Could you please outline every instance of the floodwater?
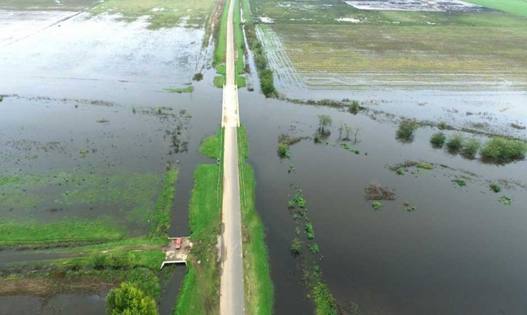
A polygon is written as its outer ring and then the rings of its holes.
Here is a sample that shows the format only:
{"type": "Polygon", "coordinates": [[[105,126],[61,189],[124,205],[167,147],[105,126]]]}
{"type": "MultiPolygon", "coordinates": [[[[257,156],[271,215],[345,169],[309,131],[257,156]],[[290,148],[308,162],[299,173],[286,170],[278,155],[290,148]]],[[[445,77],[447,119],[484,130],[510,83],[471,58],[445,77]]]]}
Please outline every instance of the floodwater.
{"type": "Polygon", "coordinates": [[[105,314],[105,299],[106,291],[99,294],[92,294],[86,295],[82,294],[59,294],[47,299],[39,297],[20,295],[5,297],[0,296],[0,314],[9,314],[30,315],[34,314],[53,315],[60,315],[73,314],[86,315],[105,314]]]}
{"type": "MultiPolygon", "coordinates": [[[[67,11],[3,11],[0,15],[1,71],[0,94],[4,96],[0,106],[0,170],[3,175],[21,177],[25,184],[13,190],[0,192],[0,216],[5,220],[49,222],[68,218],[100,219],[114,223],[127,230],[129,235],[144,234],[149,229],[140,210],[153,207],[161,186],[166,165],[172,164],[179,169],[171,235],[188,235],[187,205],[192,186],[192,173],[196,165],[205,160],[197,152],[201,139],[216,132],[220,119],[221,90],[212,88],[212,78],[206,65],[211,49],[202,47],[204,30],[183,26],[154,31],[148,30],[144,19],[126,23],[113,16],[103,15],[91,17],[87,14],[67,11]],[[164,89],[192,84],[197,91],[190,94],[169,93],[164,89]],[[192,74],[202,71],[207,75],[204,81],[191,82],[192,74]]],[[[77,292],[44,298],[22,295],[0,297],[0,314],[69,314],[82,310],[81,314],[104,314],[104,294],[77,292]]],[[[65,256],[58,251],[5,251],[0,251],[1,267],[23,262],[34,262],[65,256]]],[[[177,268],[162,294],[161,314],[170,314],[185,269],[177,268]]]]}
{"type": "MultiPolygon", "coordinates": [[[[527,165],[525,161],[497,166],[466,159],[431,147],[428,139],[436,130],[426,127],[418,129],[413,143],[403,144],[395,139],[396,123],[363,114],[354,115],[337,109],[293,104],[282,101],[265,99],[260,93],[240,90],[240,114],[249,134],[251,163],[255,169],[257,185],[256,204],[266,228],[275,292],[275,314],[311,314],[314,308],[307,297],[299,261],[291,256],[289,248],[295,232],[295,224],[287,208],[290,185],[298,185],[304,192],[322,258],[320,263],[324,279],[341,305],[357,304],[364,314],[525,314],[527,310],[527,250],[522,241],[526,238],[527,165]],[[291,160],[280,160],[276,153],[278,136],[283,133],[310,138],[315,133],[321,113],[332,116],[332,135],[326,144],[315,144],[309,138],[291,147],[291,160]],[[373,182],[395,190],[397,200],[385,201],[382,209],[374,210],[365,198],[364,188],[373,182]],[[358,130],[357,155],[342,148],[338,140],[338,128],[344,123],[358,130]],[[407,160],[434,162],[434,169],[398,175],[387,167],[407,160]],[[506,180],[499,195],[490,191],[488,184],[498,180],[506,180]],[[461,188],[451,181],[461,177],[467,185],[461,188]],[[499,202],[503,195],[513,200],[509,206],[499,202]],[[404,202],[415,206],[415,211],[404,210],[404,202]]],[[[187,205],[192,185],[192,173],[196,165],[206,160],[196,152],[202,138],[213,133],[219,125],[221,90],[212,88],[213,71],[205,71],[205,80],[196,84],[193,94],[170,94],[163,89],[188,83],[192,75],[204,66],[199,30],[184,28],[148,32],[142,20],[131,23],[118,22],[107,16],[92,18],[78,15],[57,24],[68,13],[62,12],[45,23],[37,23],[35,31],[1,39],[10,43],[0,51],[0,72],[6,74],[0,83],[0,94],[8,96],[0,104],[0,171],[17,174],[53,174],[58,171],[103,174],[139,174],[160,179],[168,162],[180,168],[170,235],[187,234],[187,205]],[[182,134],[173,133],[181,125],[182,134]]],[[[492,112],[496,118],[487,121],[492,129],[511,123],[526,124],[525,92],[511,92],[510,96],[474,94],[474,102],[455,91],[390,92],[383,94],[342,92],[338,97],[358,98],[371,108],[406,116],[466,123],[467,112],[492,112]],[[445,110],[446,116],[433,116],[444,107],[458,112],[445,110]]],[[[0,314],[65,314],[82,311],[86,314],[101,314],[104,308],[103,295],[79,294],[61,294],[47,299],[20,295],[0,297],[0,314]]],[[[69,206],[60,211],[45,211],[53,206],[53,199],[43,206],[1,212],[2,217],[23,218],[30,215],[45,222],[62,217],[109,217],[134,231],[137,227],[122,216],[131,205],[109,212],[105,201],[91,209],[79,205],[69,206]]],[[[180,268],[162,294],[161,312],[168,315],[175,300],[182,272],[180,268]]],[[[321,99],[327,95],[309,92],[321,99]]],[[[1,28],[10,23],[2,19],[1,28]]]]}
{"type": "Polygon", "coordinates": [[[248,128],[251,147],[251,161],[256,170],[257,188],[257,206],[266,226],[272,264],[277,314],[307,313],[305,299],[298,287],[300,273],[288,250],[294,235],[294,226],[287,207],[289,185],[294,184],[303,189],[322,254],[321,266],[324,278],[341,305],[357,304],[364,314],[523,314],[527,309],[524,297],[527,290],[526,266],[527,252],[522,241],[527,235],[525,205],[526,201],[527,165],[524,161],[503,166],[488,165],[475,160],[468,160],[431,147],[428,141],[435,129],[419,128],[412,144],[401,144],[395,138],[396,124],[376,120],[361,114],[355,116],[335,109],[287,104],[283,102],[259,99],[256,95],[242,92],[240,100],[242,117],[248,128]],[[317,127],[319,114],[329,114],[334,122],[329,145],[318,145],[307,139],[292,147],[290,161],[281,161],[276,154],[278,134],[285,133],[300,136],[312,136],[317,127]],[[364,189],[370,182],[393,188],[398,196],[395,201],[385,201],[383,209],[375,211],[365,197],[364,189]],[[430,171],[421,170],[417,175],[397,175],[386,167],[406,160],[429,161],[435,165],[444,164],[453,169],[436,168],[430,171]],[[359,129],[357,149],[362,153],[358,156],[337,145],[338,127],[344,123],[359,129]],[[500,179],[516,182],[499,195],[489,191],[488,183],[500,179]],[[458,187],[452,180],[472,173],[465,187],[458,187]],[[508,195],[513,201],[509,207],[497,201],[501,195],[508,195]],[[402,208],[405,201],[417,208],[410,213],[402,208]],[[292,175],[287,173],[291,163],[296,168],[292,175]]]}

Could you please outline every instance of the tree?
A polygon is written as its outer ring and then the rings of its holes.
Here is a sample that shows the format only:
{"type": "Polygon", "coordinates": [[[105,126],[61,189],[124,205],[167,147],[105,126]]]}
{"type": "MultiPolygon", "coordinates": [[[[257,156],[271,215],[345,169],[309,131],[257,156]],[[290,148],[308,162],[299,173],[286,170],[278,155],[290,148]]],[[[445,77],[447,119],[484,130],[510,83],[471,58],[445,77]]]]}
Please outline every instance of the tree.
{"type": "Polygon", "coordinates": [[[123,282],[120,287],[112,289],[107,296],[107,304],[108,314],[115,315],[131,315],[135,314],[150,315],[157,315],[158,313],[156,304],[153,298],[147,295],[141,290],[129,282],[123,282]]]}

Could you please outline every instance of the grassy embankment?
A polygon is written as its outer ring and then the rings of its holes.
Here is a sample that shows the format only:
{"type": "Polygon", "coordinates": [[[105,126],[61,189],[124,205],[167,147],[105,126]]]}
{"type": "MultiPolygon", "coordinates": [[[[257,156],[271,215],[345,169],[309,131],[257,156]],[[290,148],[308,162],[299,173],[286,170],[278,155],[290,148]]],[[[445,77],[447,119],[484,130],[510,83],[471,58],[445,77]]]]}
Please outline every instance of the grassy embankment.
{"type": "Polygon", "coordinates": [[[240,0],[242,3],[243,14],[245,21],[245,32],[249,46],[253,54],[260,82],[260,87],[263,94],[267,97],[277,96],[277,92],[274,83],[273,73],[268,64],[268,61],[263,48],[256,34],[256,26],[254,22],[250,5],[249,0],[240,0]]]}
{"type": "MultiPolygon", "coordinates": [[[[188,270],[181,288],[173,314],[181,315],[192,314],[198,315],[203,314],[217,314],[219,310],[219,296],[220,280],[217,243],[217,237],[220,233],[221,215],[221,163],[217,164],[200,164],[194,172],[194,184],[189,209],[191,236],[194,246],[189,256],[188,265],[188,270]]],[[[200,145],[200,152],[206,156],[221,160],[223,129],[215,135],[207,138],[200,145]]]]}
{"type": "Polygon", "coordinates": [[[273,286],[270,276],[270,267],[267,247],[265,243],[265,233],[263,224],[255,208],[255,184],[254,171],[247,161],[249,152],[248,144],[248,140],[245,127],[240,127],[238,131],[239,161],[240,175],[240,185],[242,221],[244,272],[245,300],[246,309],[248,314],[257,315],[268,315],[272,314],[274,301],[273,286]]]}
{"type": "Polygon", "coordinates": [[[244,52],[244,44],[241,27],[239,0],[230,0],[224,2],[224,7],[220,22],[215,37],[215,47],[213,64],[217,72],[217,75],[214,79],[214,85],[219,88],[222,88],[225,83],[226,68],[225,70],[226,50],[227,27],[228,17],[228,12],[230,1],[235,1],[234,5],[233,14],[234,34],[236,58],[235,63],[236,83],[239,88],[246,86],[246,80],[244,75],[245,71],[244,52]]]}

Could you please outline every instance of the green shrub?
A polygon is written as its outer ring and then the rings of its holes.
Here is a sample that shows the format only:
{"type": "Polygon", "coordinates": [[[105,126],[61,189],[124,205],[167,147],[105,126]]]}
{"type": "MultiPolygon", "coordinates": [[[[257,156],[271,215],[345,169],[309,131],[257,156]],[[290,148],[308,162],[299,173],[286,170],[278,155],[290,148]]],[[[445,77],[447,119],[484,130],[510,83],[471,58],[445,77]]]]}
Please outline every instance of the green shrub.
{"type": "Polygon", "coordinates": [[[462,187],[466,186],[466,184],[465,180],[461,179],[455,179],[451,181],[456,184],[460,187],[462,187]]]}
{"type": "Polygon", "coordinates": [[[305,208],[306,204],[303,194],[301,190],[298,190],[288,202],[289,208],[305,208]]]}
{"type": "Polygon", "coordinates": [[[446,145],[448,149],[451,153],[456,153],[460,151],[463,145],[463,138],[461,135],[457,134],[456,134],[447,141],[446,145]]]}
{"type": "Polygon", "coordinates": [[[283,159],[284,158],[288,158],[289,156],[289,146],[287,143],[281,142],[278,144],[278,148],[277,152],[279,157],[283,159]]]}
{"type": "Polygon", "coordinates": [[[516,160],[520,160],[524,159],[527,152],[527,144],[524,142],[519,140],[509,139],[501,137],[494,137],[485,143],[481,151],[481,155],[483,159],[489,161],[497,163],[507,163],[516,160]]]}
{"type": "Polygon", "coordinates": [[[481,145],[479,141],[475,139],[469,139],[463,143],[461,152],[463,156],[470,159],[474,159],[481,145]]]}
{"type": "Polygon", "coordinates": [[[420,169],[431,170],[434,168],[433,164],[428,162],[420,162],[416,164],[416,167],[420,169]]]}
{"type": "Polygon", "coordinates": [[[433,134],[430,140],[431,143],[433,147],[438,148],[442,148],[446,140],[446,137],[444,133],[441,132],[433,134]]]}
{"type": "Polygon", "coordinates": [[[276,92],[274,85],[274,82],[272,70],[266,69],[261,71],[260,72],[260,82],[262,93],[267,97],[275,96],[276,92]]]}
{"type": "Polygon", "coordinates": [[[318,254],[320,251],[319,245],[315,243],[316,244],[313,244],[309,245],[309,250],[310,250],[312,254],[318,254]]]}
{"type": "Polygon", "coordinates": [[[195,74],[194,75],[192,79],[195,81],[201,81],[203,78],[203,74],[200,72],[195,74]]]}
{"type": "Polygon", "coordinates": [[[512,205],[512,199],[509,197],[505,196],[501,196],[498,200],[501,204],[509,206],[512,205]]]}
{"type": "Polygon", "coordinates": [[[383,203],[381,201],[377,200],[373,200],[371,205],[373,209],[377,210],[383,207],[383,203]]]}
{"type": "Polygon", "coordinates": [[[314,237],[314,232],[313,225],[310,223],[306,223],[305,225],[305,229],[306,235],[309,240],[313,240],[315,236],[314,237]]]}
{"type": "Polygon", "coordinates": [[[400,122],[399,127],[396,133],[396,138],[404,142],[411,142],[413,139],[414,135],[414,131],[418,128],[418,124],[413,120],[404,120],[400,122]]]}
{"type": "Polygon", "coordinates": [[[451,129],[451,128],[448,124],[444,122],[440,122],[437,126],[440,130],[451,129]]]}
{"type": "Polygon", "coordinates": [[[120,287],[112,289],[107,296],[107,307],[108,313],[113,315],[130,314],[153,315],[158,314],[156,302],[152,297],[148,296],[141,290],[132,284],[127,282],[123,282],[120,287]]]}
{"type": "Polygon", "coordinates": [[[147,268],[134,268],[128,272],[126,278],[128,282],[134,285],[140,289],[146,294],[155,298],[159,297],[160,291],[160,283],[158,278],[155,273],[147,268]]]}
{"type": "Polygon", "coordinates": [[[290,250],[293,255],[296,256],[300,255],[302,251],[302,242],[299,238],[295,237],[292,242],[291,245],[290,250]]]}
{"type": "Polygon", "coordinates": [[[359,112],[362,108],[359,103],[358,101],[354,100],[351,104],[349,108],[349,112],[355,115],[359,112]]]}
{"type": "Polygon", "coordinates": [[[489,186],[491,190],[492,191],[496,193],[499,193],[501,191],[501,187],[496,183],[491,183],[489,186]]]}

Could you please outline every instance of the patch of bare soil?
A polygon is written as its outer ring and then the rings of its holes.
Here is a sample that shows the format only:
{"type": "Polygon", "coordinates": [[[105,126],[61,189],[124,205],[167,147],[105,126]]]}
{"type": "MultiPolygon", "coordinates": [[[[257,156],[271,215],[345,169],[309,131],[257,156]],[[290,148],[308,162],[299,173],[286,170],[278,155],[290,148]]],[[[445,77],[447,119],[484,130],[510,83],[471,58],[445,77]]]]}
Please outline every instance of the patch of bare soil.
{"type": "Polygon", "coordinates": [[[365,188],[366,198],[366,199],[371,200],[395,200],[396,198],[396,194],[390,189],[382,186],[378,184],[370,184],[365,188]]]}

